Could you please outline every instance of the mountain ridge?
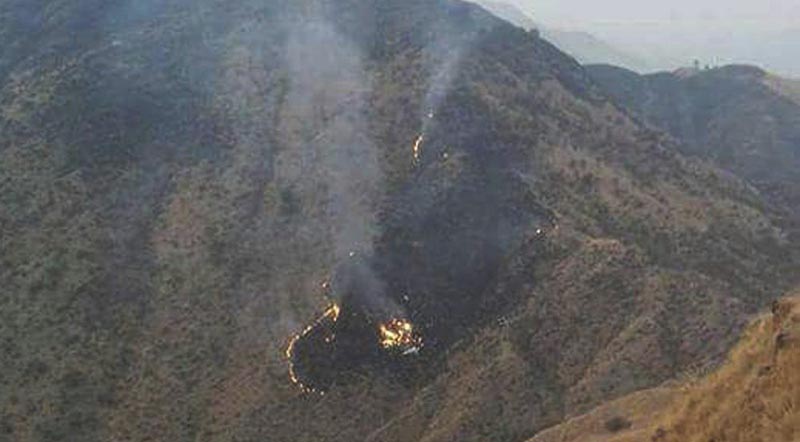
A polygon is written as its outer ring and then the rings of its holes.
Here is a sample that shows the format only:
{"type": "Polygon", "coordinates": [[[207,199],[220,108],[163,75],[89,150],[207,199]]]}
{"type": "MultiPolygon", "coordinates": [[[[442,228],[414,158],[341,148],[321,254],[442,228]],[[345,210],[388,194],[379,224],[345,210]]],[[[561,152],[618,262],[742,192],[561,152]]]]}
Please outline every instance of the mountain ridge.
{"type": "MultiPolygon", "coordinates": [[[[800,138],[796,130],[800,112],[796,99],[796,88],[794,82],[776,77],[757,67],[744,65],[731,65],[709,70],[698,71],[688,70],[642,76],[619,68],[599,65],[587,68],[597,82],[606,88],[610,96],[648,123],[663,129],[682,142],[683,152],[711,161],[721,167],[746,179],[761,192],[780,210],[788,212],[787,217],[796,221],[798,202],[797,196],[799,179],[795,174],[800,138]]],[[[791,220],[787,230],[794,230],[791,220]]]]}
{"type": "Polygon", "coordinates": [[[796,347],[798,298],[790,296],[774,302],[771,313],[761,315],[752,321],[722,367],[709,373],[687,373],[686,380],[670,383],[655,389],[639,392],[600,407],[585,415],[574,418],[557,427],[549,429],[532,438],[530,442],[589,440],[600,442],[646,440],[670,441],[675,440],[687,441],[706,440],[790,441],[796,439],[798,413],[792,402],[797,390],[796,371],[791,368],[798,356],[796,347]]]}
{"type": "Polygon", "coordinates": [[[637,122],[610,101],[577,62],[534,34],[506,23],[469,4],[452,1],[319,1],[185,2],[136,3],[140,15],[121,26],[117,15],[132,3],[61,2],[49,9],[30,3],[2,11],[4,21],[33,16],[39,34],[13,34],[0,93],[0,227],[1,340],[6,357],[0,363],[0,429],[18,440],[224,440],[348,441],[369,435],[383,441],[521,440],[608,399],[663,382],[693,363],[719,361],[751,313],[789,283],[787,245],[761,197],[742,181],[706,163],[681,155],[670,138],[637,122]],[[341,361],[309,339],[321,372],[333,379],[324,395],[305,393],[290,381],[286,351],[290,341],[330,307],[330,302],[342,303],[341,321],[357,322],[336,345],[360,351],[341,361]],[[404,360],[377,347],[370,335],[387,310],[413,322],[425,341],[418,355],[404,360]],[[382,285],[336,291],[327,299],[323,282],[332,280],[353,251],[382,285]],[[18,60],[25,47],[40,48],[18,60]]]}
{"type": "Polygon", "coordinates": [[[620,50],[587,32],[565,30],[538,24],[531,16],[514,5],[500,1],[481,0],[475,3],[483,6],[488,10],[499,17],[515,25],[527,30],[538,30],[543,37],[557,46],[563,51],[573,56],[582,64],[590,64],[605,63],[618,65],[638,71],[643,72],[651,70],[646,62],[638,57],[620,50]]]}

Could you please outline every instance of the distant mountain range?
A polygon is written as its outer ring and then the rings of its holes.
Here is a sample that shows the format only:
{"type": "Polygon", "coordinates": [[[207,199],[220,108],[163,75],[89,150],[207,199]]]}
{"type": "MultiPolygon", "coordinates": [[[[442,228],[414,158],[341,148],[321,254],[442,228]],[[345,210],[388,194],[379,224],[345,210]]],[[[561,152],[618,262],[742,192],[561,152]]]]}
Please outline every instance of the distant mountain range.
{"type": "Polygon", "coordinates": [[[563,30],[537,21],[535,15],[514,4],[512,0],[473,0],[498,16],[524,29],[538,29],[543,36],[584,64],[611,64],[642,73],[673,70],[698,63],[700,67],[716,67],[727,64],[755,64],[777,75],[800,78],[800,28],[776,30],[732,29],[686,29],[667,24],[637,23],[622,23],[597,25],[590,29],[574,30],[563,30]]]}
{"type": "Polygon", "coordinates": [[[562,30],[557,28],[549,27],[536,22],[532,17],[515,5],[501,1],[483,0],[475,1],[497,16],[527,30],[535,29],[539,31],[544,38],[548,40],[583,64],[592,64],[605,63],[625,67],[634,71],[643,72],[652,70],[653,66],[642,58],[619,49],[587,32],[562,30]]]}
{"type": "Polygon", "coordinates": [[[759,66],[772,73],[786,77],[800,78],[800,28],[787,29],[717,28],[711,26],[707,29],[699,28],[683,28],[666,24],[654,24],[620,23],[592,28],[591,32],[620,49],[631,52],[647,59],[653,70],[673,70],[680,66],[691,66],[696,59],[700,66],[716,67],[729,64],[750,64],[759,66]]]}
{"type": "Polygon", "coordinates": [[[746,67],[645,77],[621,68],[587,68],[534,31],[519,28],[473,4],[454,0],[126,0],[5,0],[0,7],[0,327],[0,439],[27,442],[95,441],[256,442],[519,442],[594,407],[722,361],[753,315],[798,282],[799,238],[786,234],[786,204],[759,183],[784,183],[796,176],[790,146],[797,146],[795,86],[746,67]]]}

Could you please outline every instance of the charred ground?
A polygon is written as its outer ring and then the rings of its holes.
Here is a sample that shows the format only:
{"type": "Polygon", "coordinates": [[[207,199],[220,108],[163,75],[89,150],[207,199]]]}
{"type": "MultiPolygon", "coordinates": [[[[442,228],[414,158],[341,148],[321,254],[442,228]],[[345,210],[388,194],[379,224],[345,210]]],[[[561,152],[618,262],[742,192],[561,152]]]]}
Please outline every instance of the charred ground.
{"type": "MultiPolygon", "coordinates": [[[[0,429],[18,440],[192,440],[352,441],[361,438],[390,441],[521,440],[573,413],[615,396],[659,383],[698,361],[712,363],[726,351],[747,315],[789,284],[793,250],[759,196],[739,179],[681,155],[671,139],[634,121],[603,95],[579,64],[536,35],[506,24],[473,5],[452,1],[193,1],[163,2],[7,2],[0,8],[3,36],[0,101],[1,342],[0,429]],[[347,257],[343,232],[353,235],[385,289],[351,308],[345,293],[337,327],[355,331],[347,348],[308,358],[335,362],[306,364],[329,389],[324,397],[303,394],[288,380],[285,344],[329,307],[319,287],[347,257]],[[374,325],[359,312],[376,300],[395,303],[422,331],[426,351],[407,370],[381,355],[362,365],[362,356],[374,354],[374,325]],[[358,146],[356,158],[330,154],[333,146],[358,146]],[[298,92],[299,80],[318,81],[311,98],[298,92]],[[310,34],[322,50],[300,58],[310,34]],[[414,162],[412,146],[425,133],[419,161],[414,162]],[[353,233],[342,220],[363,221],[353,233]]],[[[323,347],[327,324],[302,347],[309,356],[323,347]]]]}

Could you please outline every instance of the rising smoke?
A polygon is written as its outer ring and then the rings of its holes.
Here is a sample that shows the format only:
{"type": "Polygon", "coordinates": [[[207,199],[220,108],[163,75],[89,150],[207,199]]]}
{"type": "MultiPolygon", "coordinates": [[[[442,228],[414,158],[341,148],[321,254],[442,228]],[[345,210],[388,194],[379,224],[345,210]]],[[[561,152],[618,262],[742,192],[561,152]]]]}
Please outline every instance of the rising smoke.
{"type": "Polygon", "coordinates": [[[418,163],[425,143],[429,141],[429,134],[436,120],[436,114],[451,89],[452,85],[456,79],[464,56],[469,52],[474,35],[460,33],[444,24],[440,27],[441,34],[430,44],[424,50],[425,63],[430,67],[430,77],[420,113],[421,123],[421,131],[413,147],[414,163],[418,163]]]}
{"type": "Polygon", "coordinates": [[[288,57],[290,88],[287,104],[300,119],[307,157],[317,163],[317,179],[324,188],[327,201],[325,217],[330,223],[334,260],[337,264],[332,283],[332,295],[340,298],[345,295],[356,296],[359,306],[380,315],[393,315],[400,309],[386,294],[385,286],[370,264],[375,242],[380,233],[377,217],[379,206],[384,196],[384,176],[380,159],[380,151],[373,143],[367,130],[368,100],[371,90],[371,82],[364,69],[362,55],[357,48],[322,19],[312,19],[294,27],[288,42],[288,57]]]}
{"type": "Polygon", "coordinates": [[[310,137],[307,147],[318,162],[322,180],[327,187],[327,214],[332,224],[336,261],[344,260],[352,253],[370,254],[377,231],[375,213],[382,192],[383,175],[377,151],[370,140],[366,120],[367,113],[366,100],[370,91],[370,82],[364,72],[358,52],[330,26],[320,19],[294,26],[288,45],[290,90],[287,104],[304,118],[304,128],[310,137]]]}
{"type": "Polygon", "coordinates": [[[437,41],[426,49],[426,59],[434,66],[432,74],[423,104],[422,114],[426,121],[431,120],[449,91],[458,71],[461,61],[469,46],[469,37],[465,36],[457,37],[448,35],[437,41]]]}

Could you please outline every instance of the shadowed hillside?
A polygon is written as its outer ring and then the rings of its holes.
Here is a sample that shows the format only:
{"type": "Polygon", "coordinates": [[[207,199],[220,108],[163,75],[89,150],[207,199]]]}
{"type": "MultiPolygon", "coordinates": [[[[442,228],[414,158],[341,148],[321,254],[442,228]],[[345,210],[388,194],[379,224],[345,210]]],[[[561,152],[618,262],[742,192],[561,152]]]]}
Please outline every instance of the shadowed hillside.
{"type": "Polygon", "coordinates": [[[752,313],[791,283],[795,245],[787,240],[760,195],[741,181],[708,164],[681,155],[671,139],[635,121],[603,95],[580,65],[538,36],[503,22],[472,4],[446,0],[188,1],[9,1],[0,6],[0,306],[0,433],[16,441],[104,440],[305,441],[518,441],[606,400],[663,382],[695,364],[718,362],[752,313]],[[390,346],[382,326],[411,323],[425,345],[390,346]],[[304,392],[291,378],[297,376],[320,393],[304,392]]]}
{"type": "Polygon", "coordinates": [[[682,152],[706,159],[746,179],[763,193],[768,201],[792,214],[790,226],[796,231],[800,212],[800,107],[796,82],[772,76],[757,68],[746,66],[730,66],[704,71],[683,71],[642,76],[619,68],[608,66],[591,66],[588,71],[596,81],[605,88],[618,103],[632,110],[647,122],[665,130],[682,142],[682,152]]]}

